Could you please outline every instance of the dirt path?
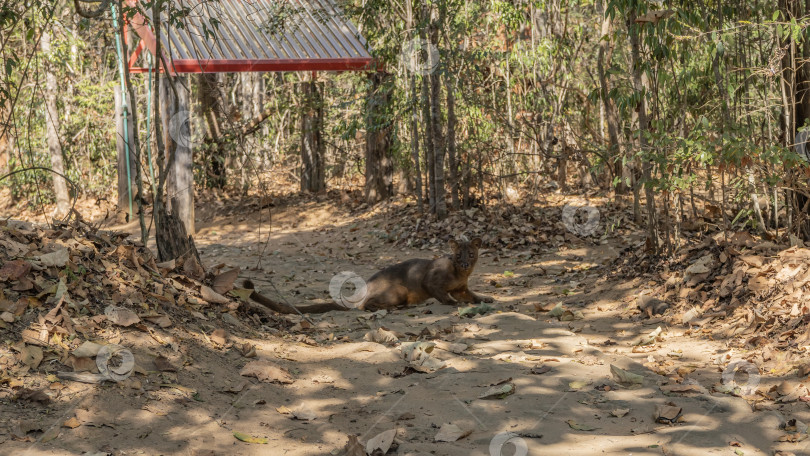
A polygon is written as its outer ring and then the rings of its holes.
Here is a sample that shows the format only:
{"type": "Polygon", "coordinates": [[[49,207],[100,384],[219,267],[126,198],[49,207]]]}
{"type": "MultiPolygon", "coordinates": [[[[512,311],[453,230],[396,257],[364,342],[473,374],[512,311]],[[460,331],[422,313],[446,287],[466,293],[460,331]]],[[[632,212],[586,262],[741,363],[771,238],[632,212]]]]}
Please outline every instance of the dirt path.
{"type": "MultiPolygon", "coordinates": [[[[644,282],[617,278],[609,265],[625,246],[617,241],[607,245],[572,243],[534,256],[517,251],[483,251],[471,283],[474,290],[495,297],[496,312],[472,318],[459,318],[456,309],[430,301],[424,306],[375,316],[355,311],[312,316],[314,328],[304,323],[284,331],[247,320],[226,322],[210,312],[207,320],[180,322],[162,334],[163,344],[138,331],[124,333],[122,342],[137,348],[136,356],[162,354],[178,366],[178,372],[151,373],[135,383],[78,387],[50,408],[44,419],[57,425],[83,408],[95,418],[96,425],[62,430],[53,440],[25,444],[0,433],[0,455],[76,454],[305,455],[338,454],[350,433],[365,441],[384,431],[397,428],[398,455],[706,455],[771,455],[776,449],[810,455],[808,442],[780,442],[779,424],[792,417],[810,423],[808,408],[803,401],[754,412],[744,399],[710,391],[721,379],[722,369],[734,355],[722,343],[655,320],[644,319],[629,312],[644,282]],[[295,380],[289,385],[261,383],[238,374],[248,361],[234,347],[218,348],[205,336],[220,327],[232,333],[231,342],[256,344],[258,358],[288,369],[295,380]],[[399,335],[400,341],[425,340],[440,344],[430,355],[447,366],[429,374],[410,370],[398,347],[363,340],[367,332],[382,327],[399,335]],[[670,402],[683,410],[681,422],[670,425],[654,423],[655,407],[670,402]],[[663,392],[677,383],[649,369],[656,363],[679,373],[692,392],[663,392]],[[611,372],[611,364],[644,377],[639,388],[619,386],[611,372]],[[536,310],[559,304],[584,316],[582,320],[562,321],[536,310]],[[454,442],[435,442],[435,436],[447,422],[469,434],[454,442]],[[501,399],[478,399],[492,385],[512,383],[516,392],[501,399]],[[661,325],[663,332],[657,345],[634,351],[635,342],[661,325]],[[234,440],[233,432],[268,438],[269,445],[249,444],[234,440]],[[276,410],[282,406],[310,420],[296,420],[276,410]],[[155,388],[155,382],[180,386],[155,388]]],[[[323,203],[294,207],[277,212],[266,251],[267,229],[251,218],[213,219],[202,226],[196,239],[206,265],[238,265],[266,294],[275,295],[273,285],[291,302],[328,299],[329,282],[339,271],[353,271],[365,278],[382,266],[413,257],[433,257],[445,249],[438,240],[433,251],[395,247],[374,217],[353,217],[323,203]]],[[[0,430],[20,416],[37,415],[38,411],[13,410],[3,405],[0,430]]],[[[776,385],[780,379],[763,376],[759,383],[776,385]]]]}

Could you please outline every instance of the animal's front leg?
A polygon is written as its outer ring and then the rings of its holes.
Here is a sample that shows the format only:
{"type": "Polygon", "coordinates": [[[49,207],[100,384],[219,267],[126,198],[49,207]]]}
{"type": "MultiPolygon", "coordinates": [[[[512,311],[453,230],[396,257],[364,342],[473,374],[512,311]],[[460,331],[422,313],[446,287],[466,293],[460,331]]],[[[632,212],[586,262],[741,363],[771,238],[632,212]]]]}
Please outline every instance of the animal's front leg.
{"type": "Polygon", "coordinates": [[[467,303],[476,303],[475,297],[469,290],[465,288],[466,289],[457,290],[450,292],[450,295],[460,302],[467,303]]]}
{"type": "Polygon", "coordinates": [[[476,294],[467,288],[465,291],[471,296],[473,300],[472,302],[477,303],[481,302],[490,303],[494,302],[493,298],[488,296],[476,294]]]}
{"type": "Polygon", "coordinates": [[[428,289],[429,295],[437,300],[443,304],[448,305],[456,305],[458,302],[458,300],[452,296],[445,289],[433,287],[428,289]]]}

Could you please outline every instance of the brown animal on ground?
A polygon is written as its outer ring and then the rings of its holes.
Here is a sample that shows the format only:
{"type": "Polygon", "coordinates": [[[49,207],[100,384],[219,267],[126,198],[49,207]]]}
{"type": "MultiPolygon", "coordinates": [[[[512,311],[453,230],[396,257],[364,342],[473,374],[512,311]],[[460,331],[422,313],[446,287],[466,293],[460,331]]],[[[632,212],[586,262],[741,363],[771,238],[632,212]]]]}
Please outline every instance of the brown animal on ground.
{"type": "MultiPolygon", "coordinates": [[[[405,307],[421,303],[430,298],[434,298],[443,304],[452,305],[460,303],[493,302],[491,297],[479,295],[471,291],[468,286],[468,280],[478,259],[478,252],[482,242],[480,238],[476,238],[469,242],[451,240],[449,243],[452,249],[451,255],[432,260],[422,259],[412,259],[387,267],[376,273],[367,281],[364,294],[357,304],[348,306],[333,302],[296,307],[301,313],[320,313],[336,310],[346,310],[353,308],[372,311],[405,307]]],[[[279,313],[297,313],[290,306],[279,303],[254,291],[249,298],[279,313]]],[[[254,288],[252,282],[245,280],[245,288],[254,288]]]]}

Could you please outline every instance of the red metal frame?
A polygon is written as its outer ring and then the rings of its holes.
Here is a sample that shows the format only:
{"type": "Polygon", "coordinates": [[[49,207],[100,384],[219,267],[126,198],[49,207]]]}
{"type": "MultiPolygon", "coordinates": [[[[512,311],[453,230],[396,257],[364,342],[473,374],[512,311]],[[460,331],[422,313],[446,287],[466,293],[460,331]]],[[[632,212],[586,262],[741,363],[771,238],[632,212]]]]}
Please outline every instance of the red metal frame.
{"type": "MultiPolygon", "coordinates": [[[[362,58],[357,59],[296,59],[274,60],[212,60],[176,59],[170,63],[173,73],[206,73],[227,72],[231,73],[248,72],[268,72],[319,71],[377,71],[372,59],[362,58]]],[[[136,74],[148,72],[148,68],[134,66],[130,63],[130,73],[136,74]]],[[[131,58],[131,63],[135,60],[131,58]]]]}
{"type": "MultiPolygon", "coordinates": [[[[179,73],[258,72],[328,71],[333,72],[356,71],[380,71],[383,67],[372,58],[326,59],[295,59],[261,60],[242,59],[234,60],[219,60],[179,59],[171,60],[163,53],[163,59],[171,65],[170,74],[179,73]]],[[[129,72],[135,74],[149,72],[148,68],[135,66],[136,61],[145,48],[154,56],[156,49],[156,39],[146,20],[140,13],[136,13],[131,21],[125,20],[125,31],[127,25],[131,26],[141,40],[128,59],[129,72]]],[[[135,7],[138,0],[125,0],[128,6],[135,7]]],[[[163,72],[163,66],[161,61],[158,65],[159,71],[163,72]]]]}

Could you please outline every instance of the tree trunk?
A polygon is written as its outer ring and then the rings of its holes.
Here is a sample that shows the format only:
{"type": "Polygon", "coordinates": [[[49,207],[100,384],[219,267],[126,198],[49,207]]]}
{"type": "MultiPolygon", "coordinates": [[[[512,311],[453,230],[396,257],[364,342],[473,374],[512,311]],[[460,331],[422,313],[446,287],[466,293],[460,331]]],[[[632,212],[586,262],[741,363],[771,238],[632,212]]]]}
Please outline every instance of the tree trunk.
{"type": "Polygon", "coordinates": [[[371,82],[366,109],[366,138],[365,161],[365,198],[367,203],[372,204],[390,198],[393,193],[393,163],[391,155],[391,139],[390,98],[391,92],[389,75],[383,72],[376,72],[369,75],[371,82]]]}
{"type": "Polygon", "coordinates": [[[456,134],[455,95],[455,88],[451,78],[449,77],[445,79],[446,83],[447,97],[447,146],[449,174],[449,184],[451,195],[451,204],[454,211],[458,210],[460,205],[459,196],[458,168],[456,152],[456,134]]]}
{"type": "Polygon", "coordinates": [[[203,141],[205,145],[203,149],[206,158],[203,162],[206,185],[210,188],[224,188],[227,182],[226,168],[225,163],[226,158],[222,147],[221,140],[223,129],[220,119],[224,118],[227,114],[222,107],[222,101],[224,97],[220,90],[216,73],[203,73],[198,75],[198,91],[199,111],[204,121],[206,134],[203,141]]]}
{"type": "MultiPolygon", "coordinates": [[[[412,72],[409,77],[411,101],[411,152],[415,181],[417,201],[417,205],[421,215],[424,211],[423,185],[419,155],[419,132],[418,109],[418,93],[416,75],[412,72]]],[[[405,0],[406,16],[406,30],[413,30],[414,18],[412,0],[405,0]]]]}
{"type": "Polygon", "coordinates": [[[597,69],[600,86],[600,97],[602,102],[608,134],[609,156],[612,160],[612,174],[614,179],[619,178],[615,188],[616,194],[625,194],[628,189],[627,182],[622,178],[623,172],[623,158],[619,140],[619,120],[615,105],[609,97],[610,85],[604,67],[610,63],[613,48],[611,40],[605,38],[611,33],[612,20],[605,13],[606,6],[602,9],[603,19],[601,29],[601,36],[597,58],[597,69]]]}
{"type": "MultiPolygon", "coordinates": [[[[11,143],[9,139],[9,135],[0,130],[0,176],[8,173],[10,170],[9,164],[10,158],[11,143]]],[[[0,109],[0,119],[5,119],[5,113],[0,109]]]]}
{"type": "MultiPolygon", "coordinates": [[[[431,96],[430,95],[431,124],[433,137],[434,153],[434,169],[435,213],[440,221],[447,216],[447,210],[445,186],[444,169],[445,150],[444,146],[440,105],[441,77],[439,71],[434,71],[429,75],[431,96]]],[[[429,43],[438,46],[438,29],[442,21],[440,17],[438,25],[435,21],[431,21],[430,30],[430,38],[429,43]]]]}
{"type": "Polygon", "coordinates": [[[194,194],[192,140],[190,128],[189,93],[186,89],[188,85],[185,76],[175,76],[175,83],[178,97],[176,99],[169,93],[168,82],[164,77],[162,90],[165,95],[163,106],[165,110],[164,127],[168,126],[169,136],[168,147],[174,147],[174,157],[168,161],[167,191],[169,196],[167,205],[170,213],[174,215],[184,224],[186,233],[192,236],[195,232],[194,215],[194,194]],[[166,124],[165,119],[170,121],[166,124]]]}
{"type": "Polygon", "coordinates": [[[425,139],[424,143],[425,157],[425,161],[427,166],[428,182],[427,188],[428,196],[428,213],[435,213],[436,201],[435,176],[434,172],[435,168],[434,153],[434,141],[432,123],[433,123],[430,106],[430,84],[428,75],[422,75],[422,91],[421,95],[423,123],[425,130],[424,135],[425,139]]]}
{"type": "MultiPolygon", "coordinates": [[[[59,130],[59,119],[56,102],[58,90],[57,80],[49,61],[46,67],[46,88],[45,92],[46,104],[46,138],[53,171],[64,175],[65,171],[62,150],[58,134],[59,130]]],[[[55,196],[57,205],[55,213],[55,217],[64,217],[70,209],[69,197],[66,180],[58,174],[52,174],[55,196]]],[[[50,32],[44,31],[41,38],[41,46],[43,53],[47,55],[51,52],[51,37],[50,32]]]]}
{"type": "Polygon", "coordinates": [[[132,104],[128,96],[126,101],[127,109],[126,117],[123,108],[120,84],[115,84],[114,89],[115,117],[116,127],[117,169],[118,210],[128,214],[128,222],[132,220],[133,214],[130,210],[135,201],[135,194],[137,187],[136,173],[138,165],[135,152],[135,130],[131,121],[132,104]],[[125,140],[124,125],[126,118],[128,140],[125,140]]]}
{"type": "Polygon", "coordinates": [[[423,179],[422,179],[419,149],[419,129],[418,104],[417,100],[418,92],[416,80],[416,76],[412,74],[410,78],[411,104],[411,153],[412,157],[416,191],[417,195],[417,203],[420,213],[424,213],[423,179]]]}
{"type": "MultiPolygon", "coordinates": [[[[648,119],[647,118],[646,87],[642,73],[640,51],[641,44],[640,39],[641,25],[635,23],[636,15],[636,9],[631,9],[628,19],[628,24],[631,49],[631,60],[634,91],[641,96],[638,107],[639,141],[639,147],[642,155],[649,151],[646,135],[648,119]]],[[[642,181],[645,191],[648,231],[648,244],[656,254],[659,248],[654,191],[652,187],[652,165],[650,160],[642,158],[642,181]]]]}
{"type": "Polygon", "coordinates": [[[302,160],[301,175],[301,191],[316,193],[325,191],[324,147],[322,139],[323,105],[322,107],[321,90],[322,84],[313,80],[299,84],[302,95],[301,144],[301,156],[302,160]]]}

